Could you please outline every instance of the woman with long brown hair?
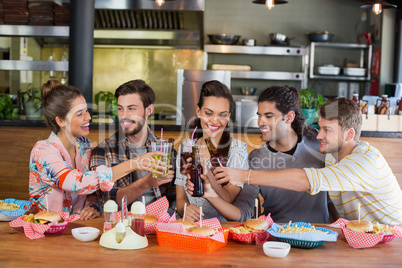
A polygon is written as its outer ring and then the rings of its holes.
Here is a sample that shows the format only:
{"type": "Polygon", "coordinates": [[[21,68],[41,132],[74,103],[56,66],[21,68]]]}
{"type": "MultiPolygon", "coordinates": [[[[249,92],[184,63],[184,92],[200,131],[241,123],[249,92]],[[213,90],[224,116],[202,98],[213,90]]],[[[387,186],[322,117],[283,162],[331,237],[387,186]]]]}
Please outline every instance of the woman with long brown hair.
{"type": "MultiPolygon", "coordinates": [[[[222,187],[216,183],[215,179],[210,169],[212,169],[211,156],[207,146],[206,139],[210,140],[217,149],[218,153],[225,164],[230,167],[236,167],[242,169],[248,169],[248,164],[247,157],[248,153],[247,144],[238,140],[232,138],[230,134],[229,124],[233,99],[230,90],[223,84],[215,80],[204,83],[201,89],[199,100],[196,110],[197,117],[194,122],[197,127],[197,131],[195,135],[194,144],[200,148],[200,157],[207,163],[207,175],[215,191],[225,200],[231,204],[242,188],[228,185],[222,187]]],[[[187,204],[186,217],[195,220],[199,219],[199,207],[203,207],[203,213],[205,219],[216,217],[222,221],[226,220],[207,200],[201,197],[192,197],[186,191],[185,187],[187,176],[177,173],[176,178],[176,204],[179,212],[182,216],[184,212],[184,205],[187,204]]],[[[184,150],[193,145],[191,139],[187,139],[182,141],[179,149],[179,153],[184,150]]],[[[180,170],[181,161],[177,157],[176,170],[180,170]]]]}
{"type": "Polygon", "coordinates": [[[100,215],[100,206],[95,195],[88,195],[100,188],[103,191],[109,191],[113,186],[114,181],[135,170],[141,170],[154,172],[152,163],[156,162],[159,168],[166,169],[166,165],[152,158],[153,155],[166,155],[161,152],[152,152],[129,160],[113,167],[99,166],[95,171],[90,171],[89,164],[92,144],[86,137],[89,133],[89,128],[91,117],[88,111],[87,103],[80,90],[73,86],[63,85],[55,80],[50,80],[40,88],[43,102],[43,110],[47,126],[52,132],[47,140],[38,141],[31,151],[30,162],[29,194],[32,205],[29,211],[34,213],[47,209],[57,212],[64,211],[71,213],[79,213],[82,219],[89,219],[100,215]]]}

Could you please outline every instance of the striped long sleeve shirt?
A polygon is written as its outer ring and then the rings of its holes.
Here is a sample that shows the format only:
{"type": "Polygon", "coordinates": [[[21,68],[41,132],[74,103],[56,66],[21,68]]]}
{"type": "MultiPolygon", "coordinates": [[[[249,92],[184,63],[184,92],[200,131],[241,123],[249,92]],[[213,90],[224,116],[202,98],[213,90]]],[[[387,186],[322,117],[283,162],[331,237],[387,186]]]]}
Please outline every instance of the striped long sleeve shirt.
{"type": "Polygon", "coordinates": [[[346,156],[337,163],[335,159],[331,154],[327,154],[326,159],[326,167],[321,169],[307,168],[304,169],[308,178],[311,187],[310,194],[316,194],[321,191],[329,191],[330,197],[338,211],[341,217],[350,220],[355,220],[359,218],[358,203],[362,204],[360,214],[362,220],[367,220],[373,223],[379,222],[383,224],[402,225],[402,191],[393,173],[382,154],[374,147],[365,142],[359,142],[350,155],[346,156]]]}

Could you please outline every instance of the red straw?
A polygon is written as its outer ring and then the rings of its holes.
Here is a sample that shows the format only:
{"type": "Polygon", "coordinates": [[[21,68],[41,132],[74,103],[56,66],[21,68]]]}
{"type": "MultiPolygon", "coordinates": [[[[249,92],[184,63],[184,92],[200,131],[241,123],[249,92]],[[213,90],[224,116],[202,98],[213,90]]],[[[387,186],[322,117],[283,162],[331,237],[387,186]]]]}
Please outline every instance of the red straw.
{"type": "Polygon", "coordinates": [[[160,147],[160,151],[162,151],[162,147],[163,133],[163,128],[161,128],[161,134],[160,147]]]}
{"type": "Polygon", "coordinates": [[[193,143],[194,135],[198,127],[196,126],[192,134],[191,141],[191,146],[193,146],[193,143]]]}

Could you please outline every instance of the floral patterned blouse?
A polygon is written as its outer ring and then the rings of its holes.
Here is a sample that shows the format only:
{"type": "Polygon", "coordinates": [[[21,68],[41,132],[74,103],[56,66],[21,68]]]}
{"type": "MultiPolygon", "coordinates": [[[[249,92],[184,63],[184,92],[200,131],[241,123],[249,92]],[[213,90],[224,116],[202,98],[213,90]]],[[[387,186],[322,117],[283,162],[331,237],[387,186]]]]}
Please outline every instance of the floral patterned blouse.
{"type": "Polygon", "coordinates": [[[90,171],[89,167],[91,152],[91,142],[86,137],[78,137],[76,141],[76,169],[72,168],[72,161],[67,151],[58,136],[53,131],[47,140],[38,141],[32,149],[30,157],[29,195],[30,197],[29,201],[33,201],[30,211],[34,213],[46,209],[48,201],[48,209],[55,212],[66,211],[70,213],[76,213],[85,206],[93,204],[97,204],[95,195],[86,197],[100,188],[103,192],[111,190],[113,186],[112,177],[112,169],[105,166],[98,166],[95,171],[90,171]],[[47,195],[47,201],[46,200],[45,195],[47,195]]]}
{"type": "MultiPolygon", "coordinates": [[[[205,199],[201,197],[193,197],[187,193],[187,189],[185,185],[187,177],[180,173],[180,163],[181,159],[177,156],[176,163],[176,171],[177,169],[175,184],[179,186],[184,186],[187,197],[190,203],[203,208],[204,219],[208,219],[216,217],[220,221],[226,221],[226,219],[205,199]]],[[[228,155],[227,167],[236,168],[246,170],[249,168],[248,163],[248,153],[247,144],[241,141],[231,138],[231,143],[228,155]]],[[[181,152],[184,148],[189,149],[191,146],[191,139],[184,139],[179,147],[179,151],[178,156],[180,156],[181,152]]],[[[210,169],[213,167],[209,159],[206,163],[210,169]]],[[[240,187],[242,188],[242,184],[240,187]]]]}

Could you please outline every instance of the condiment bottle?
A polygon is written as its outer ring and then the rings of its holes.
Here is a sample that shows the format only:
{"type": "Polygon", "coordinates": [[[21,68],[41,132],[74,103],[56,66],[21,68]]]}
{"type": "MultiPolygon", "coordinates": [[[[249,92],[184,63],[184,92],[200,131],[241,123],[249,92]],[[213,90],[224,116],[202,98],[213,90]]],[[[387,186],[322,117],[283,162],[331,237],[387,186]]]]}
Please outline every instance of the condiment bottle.
{"type": "Polygon", "coordinates": [[[387,101],[388,95],[382,95],[382,97],[380,105],[378,108],[378,112],[376,113],[381,114],[386,114],[386,111],[388,107],[388,99],[387,101]]]}
{"type": "Polygon", "coordinates": [[[108,200],[104,205],[104,225],[103,232],[109,231],[115,227],[117,219],[117,216],[118,206],[116,202],[112,200],[108,200]]]}
{"type": "Polygon", "coordinates": [[[356,105],[360,106],[359,105],[359,94],[355,93],[354,95],[353,93],[352,101],[356,103],[356,105]]]}
{"type": "Polygon", "coordinates": [[[192,165],[190,173],[191,177],[191,181],[194,185],[194,190],[192,196],[195,197],[202,197],[204,194],[203,181],[200,175],[203,174],[203,170],[200,159],[199,151],[199,147],[197,146],[193,146],[192,155],[192,165]]]}
{"type": "Polygon", "coordinates": [[[402,97],[400,101],[399,100],[398,113],[396,114],[402,115],[402,97]]]}
{"type": "Polygon", "coordinates": [[[135,201],[131,206],[131,216],[132,214],[131,228],[134,232],[141,236],[145,236],[144,227],[145,217],[146,211],[144,203],[139,201],[135,201]]]}

